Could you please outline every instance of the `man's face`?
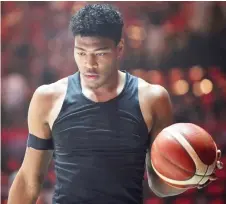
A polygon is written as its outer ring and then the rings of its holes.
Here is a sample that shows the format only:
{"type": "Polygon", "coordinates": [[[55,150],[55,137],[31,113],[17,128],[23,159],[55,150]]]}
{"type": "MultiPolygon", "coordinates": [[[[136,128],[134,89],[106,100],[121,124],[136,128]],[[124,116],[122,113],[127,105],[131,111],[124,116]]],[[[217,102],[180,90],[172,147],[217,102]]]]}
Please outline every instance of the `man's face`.
{"type": "Polygon", "coordinates": [[[74,57],[76,62],[82,78],[87,86],[94,89],[98,88],[108,83],[111,79],[111,75],[117,71],[117,65],[122,48],[121,42],[117,47],[114,41],[110,39],[101,37],[86,37],[76,36],[75,39],[74,53],[74,57]]]}

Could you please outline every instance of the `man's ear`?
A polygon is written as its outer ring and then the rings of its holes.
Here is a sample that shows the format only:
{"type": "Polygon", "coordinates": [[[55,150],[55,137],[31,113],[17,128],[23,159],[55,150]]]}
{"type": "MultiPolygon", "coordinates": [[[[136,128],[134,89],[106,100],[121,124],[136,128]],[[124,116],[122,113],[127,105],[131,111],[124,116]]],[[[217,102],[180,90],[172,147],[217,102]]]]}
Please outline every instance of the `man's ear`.
{"type": "Polygon", "coordinates": [[[117,58],[121,58],[123,56],[124,50],[124,39],[121,39],[117,46],[117,58]]]}

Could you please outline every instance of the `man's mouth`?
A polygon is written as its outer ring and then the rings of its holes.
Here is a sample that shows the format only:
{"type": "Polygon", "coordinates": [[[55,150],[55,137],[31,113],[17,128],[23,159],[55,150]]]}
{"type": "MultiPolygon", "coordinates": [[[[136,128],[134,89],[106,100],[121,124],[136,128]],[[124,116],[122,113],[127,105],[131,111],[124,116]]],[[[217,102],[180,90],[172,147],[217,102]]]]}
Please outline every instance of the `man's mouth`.
{"type": "Polygon", "coordinates": [[[99,77],[99,75],[95,73],[88,73],[83,75],[85,76],[85,77],[89,79],[95,79],[99,77]]]}

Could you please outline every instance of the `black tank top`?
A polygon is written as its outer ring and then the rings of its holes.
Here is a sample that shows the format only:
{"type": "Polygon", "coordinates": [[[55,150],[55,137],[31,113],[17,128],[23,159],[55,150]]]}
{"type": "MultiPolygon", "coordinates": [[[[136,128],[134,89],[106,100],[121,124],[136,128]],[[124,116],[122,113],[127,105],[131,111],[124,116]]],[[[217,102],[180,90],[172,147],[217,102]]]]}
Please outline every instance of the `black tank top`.
{"type": "Polygon", "coordinates": [[[55,190],[53,198],[53,203],[60,204],[142,204],[142,184],[145,166],[145,158],[148,145],[148,130],[143,118],[140,107],[138,97],[138,79],[126,72],[126,83],[121,93],[116,97],[106,102],[94,102],[85,97],[82,92],[79,72],[68,77],[68,86],[66,95],[60,112],[53,125],[52,133],[54,144],[54,153],[56,180],[55,190]]]}

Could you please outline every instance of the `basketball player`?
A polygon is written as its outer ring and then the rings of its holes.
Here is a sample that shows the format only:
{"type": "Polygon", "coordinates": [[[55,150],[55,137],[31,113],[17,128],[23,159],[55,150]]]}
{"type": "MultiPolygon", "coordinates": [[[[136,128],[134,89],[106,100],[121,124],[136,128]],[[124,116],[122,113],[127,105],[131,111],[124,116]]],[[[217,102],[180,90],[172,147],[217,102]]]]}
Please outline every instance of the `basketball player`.
{"type": "MultiPolygon", "coordinates": [[[[71,18],[70,27],[74,36],[74,55],[79,71],[74,74],[49,85],[43,85],[36,90],[30,104],[28,116],[29,133],[27,147],[23,163],[12,185],[9,195],[9,204],[32,204],[37,199],[54,150],[56,181],[53,203],[62,204],[142,204],[142,183],[145,167],[145,159],[148,154],[151,140],[164,128],[172,124],[172,109],[168,93],[163,87],[149,84],[143,80],[133,76],[126,72],[119,71],[119,61],[123,52],[123,43],[122,36],[123,20],[120,13],[109,5],[100,4],[92,4],[81,9],[71,18]]],[[[186,190],[172,187],[160,180],[151,167],[149,163],[150,158],[147,156],[147,165],[150,189],[158,196],[162,197],[180,194],[186,190]]]]}

